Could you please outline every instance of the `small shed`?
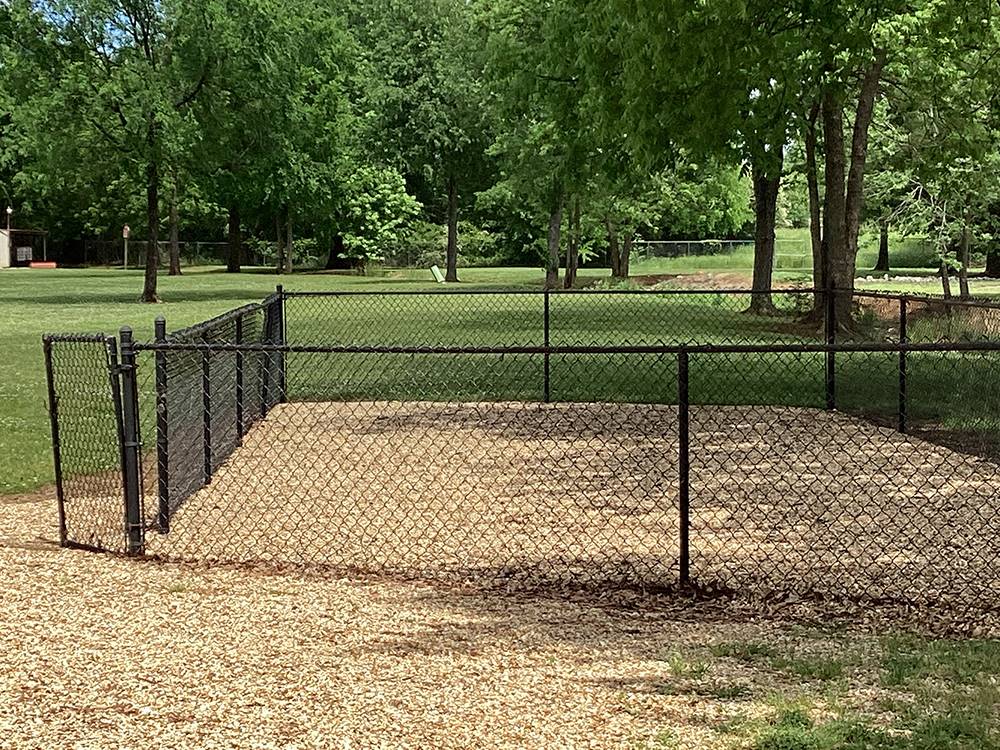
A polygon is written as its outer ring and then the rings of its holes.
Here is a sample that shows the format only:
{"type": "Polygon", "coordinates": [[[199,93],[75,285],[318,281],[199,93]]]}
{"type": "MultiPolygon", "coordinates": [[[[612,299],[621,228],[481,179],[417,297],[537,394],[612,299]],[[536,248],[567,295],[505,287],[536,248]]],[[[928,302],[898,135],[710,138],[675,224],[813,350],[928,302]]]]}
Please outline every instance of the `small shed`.
{"type": "Polygon", "coordinates": [[[43,230],[10,228],[10,230],[0,228],[0,268],[19,267],[29,267],[32,262],[47,261],[47,240],[48,232],[43,230]]]}

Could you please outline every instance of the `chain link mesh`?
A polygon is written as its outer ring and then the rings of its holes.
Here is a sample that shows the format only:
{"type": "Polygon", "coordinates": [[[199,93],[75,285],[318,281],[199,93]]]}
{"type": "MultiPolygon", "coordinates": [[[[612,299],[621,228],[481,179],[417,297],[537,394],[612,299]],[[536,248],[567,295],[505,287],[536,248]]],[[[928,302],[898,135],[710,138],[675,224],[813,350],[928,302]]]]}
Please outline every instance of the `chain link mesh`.
{"type": "MultiPolygon", "coordinates": [[[[690,581],[703,589],[1000,609],[1000,524],[996,519],[1000,425],[1000,309],[990,304],[975,306],[860,292],[836,297],[795,290],[772,293],[772,306],[751,311],[748,291],[666,292],[281,294],[138,347],[146,524],[165,533],[146,536],[147,552],[182,559],[307,565],[528,587],[553,585],[671,587],[690,581]]],[[[67,368],[66,383],[84,374],[67,368]]]]}
{"type": "Polygon", "coordinates": [[[120,394],[117,389],[117,357],[115,339],[101,335],[47,335],[43,340],[48,381],[57,477],[61,540],[63,544],[122,552],[125,547],[125,537],[120,435],[120,394]]]}

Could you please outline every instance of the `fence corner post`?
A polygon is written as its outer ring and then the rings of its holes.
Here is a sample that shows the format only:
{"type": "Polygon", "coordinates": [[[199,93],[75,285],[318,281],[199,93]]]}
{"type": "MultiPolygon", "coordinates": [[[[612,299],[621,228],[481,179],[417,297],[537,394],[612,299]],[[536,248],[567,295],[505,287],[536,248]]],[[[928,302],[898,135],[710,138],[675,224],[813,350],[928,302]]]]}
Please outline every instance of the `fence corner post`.
{"type": "Polygon", "coordinates": [[[833,348],[836,343],[836,331],[837,327],[836,312],[836,291],[831,283],[827,285],[826,292],[826,309],[824,318],[825,324],[825,340],[827,348],[825,358],[825,387],[826,409],[831,411],[836,409],[836,382],[835,378],[836,364],[836,356],[833,348]]]}
{"type": "Polygon", "coordinates": [[[690,581],[690,466],[689,443],[689,354],[683,346],[678,352],[678,471],[679,529],[679,578],[681,586],[687,586],[690,581]]]}
{"type": "Polygon", "coordinates": [[[121,381],[122,418],[121,425],[122,463],[127,544],[127,553],[134,555],[144,554],[144,532],[142,514],[139,463],[139,437],[138,396],[135,349],[132,329],[124,326],[120,331],[121,362],[119,370],[121,381]]]}
{"type": "Polygon", "coordinates": [[[52,437],[53,455],[59,524],[60,546],[66,546],[68,537],[66,521],[64,487],[62,473],[61,446],[59,429],[58,406],[58,397],[56,392],[54,370],[52,354],[52,339],[48,336],[44,336],[43,341],[49,409],[50,425],[52,437]]]}
{"type": "Polygon", "coordinates": [[[908,312],[908,299],[906,294],[900,296],[899,321],[899,342],[900,346],[898,367],[899,371],[898,402],[898,432],[905,434],[907,430],[907,359],[906,344],[908,344],[907,318],[908,312]]]}
{"type": "MultiPolygon", "coordinates": [[[[277,303],[276,307],[275,332],[274,340],[271,342],[283,347],[286,343],[285,302],[286,298],[282,284],[276,284],[276,291],[277,303]]],[[[287,376],[285,351],[277,351],[277,370],[278,402],[283,403],[287,402],[286,393],[287,376]]]]}
{"type": "MultiPolygon", "coordinates": [[[[156,424],[157,476],[158,502],[157,525],[159,532],[164,534],[169,531],[170,502],[169,497],[169,467],[168,416],[166,351],[157,348],[155,355],[156,424]]],[[[166,342],[166,319],[160,315],[154,322],[154,339],[157,345],[166,342]]]]}
{"type": "Polygon", "coordinates": [[[202,339],[204,346],[201,359],[202,371],[202,407],[203,437],[203,486],[207,486],[211,481],[213,470],[212,432],[212,396],[211,373],[211,355],[210,342],[207,334],[203,334],[202,339]]]}
{"type": "Polygon", "coordinates": [[[543,292],[543,345],[544,349],[543,360],[544,371],[543,374],[543,401],[547,403],[551,401],[550,358],[550,291],[547,286],[543,292]]]}
{"type": "MultiPolygon", "coordinates": [[[[242,445],[245,432],[245,400],[244,377],[244,352],[238,348],[235,353],[235,412],[237,445],[242,445]]],[[[236,316],[234,337],[236,345],[242,345],[244,341],[244,317],[242,313],[236,316]]]]}

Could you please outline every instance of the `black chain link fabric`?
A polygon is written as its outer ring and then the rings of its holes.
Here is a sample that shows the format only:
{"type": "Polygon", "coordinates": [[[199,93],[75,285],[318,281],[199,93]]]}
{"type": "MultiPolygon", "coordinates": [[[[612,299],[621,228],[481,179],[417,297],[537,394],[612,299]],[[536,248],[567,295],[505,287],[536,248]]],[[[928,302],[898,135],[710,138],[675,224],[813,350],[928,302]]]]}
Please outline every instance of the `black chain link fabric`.
{"type": "Polygon", "coordinates": [[[113,551],[125,551],[125,540],[120,435],[120,394],[117,389],[117,356],[115,339],[100,335],[50,335],[43,338],[56,454],[61,540],[63,544],[113,551]]]}
{"type": "MultiPolygon", "coordinates": [[[[1000,609],[1000,525],[996,514],[1000,484],[1000,311],[996,306],[857,292],[829,296],[806,290],[775,291],[769,306],[751,308],[749,291],[282,294],[137,347],[146,525],[145,551],[178,559],[307,565],[525,587],[556,585],[670,588],[686,582],[710,590],[1000,609]]],[[[118,508],[103,527],[86,514],[69,526],[101,548],[111,532],[121,539],[121,474],[114,472],[118,450],[104,345],[90,341],[92,359],[52,356],[59,393],[72,383],[105,382],[88,404],[105,415],[101,432],[59,403],[66,506],[118,508]]]]}

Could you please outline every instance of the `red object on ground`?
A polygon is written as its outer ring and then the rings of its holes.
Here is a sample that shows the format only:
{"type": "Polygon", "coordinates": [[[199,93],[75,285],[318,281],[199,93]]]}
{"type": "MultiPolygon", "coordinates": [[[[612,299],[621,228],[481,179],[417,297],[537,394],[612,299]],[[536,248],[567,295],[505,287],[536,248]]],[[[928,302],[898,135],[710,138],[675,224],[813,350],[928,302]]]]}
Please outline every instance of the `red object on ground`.
{"type": "Polygon", "coordinates": [[[29,264],[30,268],[45,269],[53,269],[57,268],[57,264],[54,262],[32,262],[29,264]]]}

